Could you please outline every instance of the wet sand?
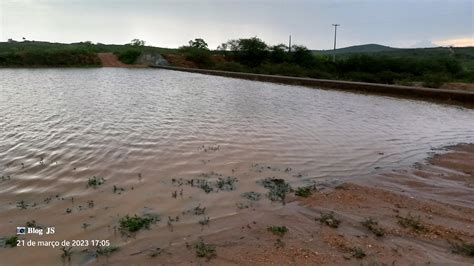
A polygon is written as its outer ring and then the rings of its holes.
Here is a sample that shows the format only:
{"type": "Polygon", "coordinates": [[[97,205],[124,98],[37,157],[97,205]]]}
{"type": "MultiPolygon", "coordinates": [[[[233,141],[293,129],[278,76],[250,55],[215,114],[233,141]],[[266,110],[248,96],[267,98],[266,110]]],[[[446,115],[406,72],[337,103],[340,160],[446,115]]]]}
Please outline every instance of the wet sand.
{"type": "MultiPolygon", "coordinates": [[[[290,264],[297,265],[355,265],[375,263],[375,265],[440,264],[472,265],[473,257],[453,252],[451,243],[474,243],[474,144],[460,144],[446,149],[408,169],[386,172],[342,182],[318,181],[311,187],[312,195],[306,198],[289,194],[284,205],[279,202],[270,203],[266,198],[256,201],[242,201],[234,195],[228,197],[241,203],[234,209],[229,209],[228,214],[213,218],[212,208],[203,215],[195,215],[186,211],[168,214],[151,227],[126,236],[117,232],[117,222],[120,213],[143,209],[144,205],[152,209],[164,203],[148,198],[145,202],[134,200],[154,191],[148,185],[135,185],[132,192],[129,187],[121,196],[98,188],[94,207],[87,206],[86,199],[52,198],[50,202],[56,206],[47,212],[41,210],[41,205],[27,210],[12,208],[1,218],[0,235],[6,235],[14,224],[35,218],[39,224],[58,224],[60,216],[61,230],[53,237],[41,237],[41,239],[108,239],[120,249],[108,255],[95,256],[95,248],[72,248],[71,261],[66,260],[64,264],[79,265],[174,265],[178,264],[245,265],[255,264],[260,265],[290,264]],[[201,241],[215,246],[215,255],[210,260],[196,257],[195,244],[201,241]],[[377,236],[360,223],[369,217],[378,222],[378,226],[384,230],[384,236],[377,236]],[[341,221],[337,229],[319,222],[322,213],[333,212],[334,217],[341,221]],[[420,228],[403,227],[399,221],[411,216],[420,223],[420,228]],[[281,237],[266,230],[270,226],[287,226],[288,232],[281,237]],[[203,217],[210,217],[209,223],[204,225],[196,223],[203,217]],[[63,210],[75,203],[72,214],[65,214],[63,210]],[[113,201],[119,205],[109,208],[101,203],[113,201]],[[80,228],[85,220],[94,225],[84,229],[80,228]],[[134,198],[127,207],[127,198],[134,198]],[[82,205],[83,211],[77,211],[78,205],[82,205]],[[177,222],[175,216],[180,216],[177,222]]],[[[63,263],[60,249],[16,247],[0,249],[1,265],[59,265],[63,263]]],[[[175,191],[184,190],[184,197],[178,192],[176,199],[186,200],[188,187],[179,185],[175,191]]],[[[201,202],[202,206],[219,206],[220,202],[201,202]]],[[[189,197],[190,210],[194,209],[193,200],[189,197]]],[[[14,199],[2,197],[2,202],[10,202],[14,199]]],[[[259,171],[270,169],[255,167],[259,171]]]]}

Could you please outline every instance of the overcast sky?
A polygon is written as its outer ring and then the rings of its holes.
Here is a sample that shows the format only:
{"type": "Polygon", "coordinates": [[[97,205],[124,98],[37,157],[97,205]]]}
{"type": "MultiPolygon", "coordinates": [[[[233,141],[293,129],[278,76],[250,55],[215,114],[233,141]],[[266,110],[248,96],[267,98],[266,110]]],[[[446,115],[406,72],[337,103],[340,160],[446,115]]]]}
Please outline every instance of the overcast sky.
{"type": "Polygon", "coordinates": [[[122,0],[0,0],[0,40],[5,41],[10,38],[18,40],[24,37],[30,40],[41,40],[57,42],[71,42],[86,41],[123,44],[135,38],[144,39],[148,45],[164,47],[177,47],[187,43],[191,39],[200,37],[206,40],[211,49],[230,39],[257,36],[270,44],[287,43],[289,34],[293,35],[293,43],[301,44],[313,49],[328,49],[332,48],[334,30],[331,24],[336,23],[342,24],[338,29],[338,48],[360,44],[375,43],[397,47],[424,47],[436,45],[474,46],[474,0],[285,0],[122,0]]]}

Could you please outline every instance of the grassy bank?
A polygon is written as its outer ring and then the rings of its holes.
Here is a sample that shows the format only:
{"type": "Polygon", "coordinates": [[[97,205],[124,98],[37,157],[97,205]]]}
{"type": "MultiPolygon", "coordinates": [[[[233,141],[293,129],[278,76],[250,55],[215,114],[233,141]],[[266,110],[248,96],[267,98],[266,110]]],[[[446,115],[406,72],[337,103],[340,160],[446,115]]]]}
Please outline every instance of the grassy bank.
{"type": "Polygon", "coordinates": [[[130,44],[122,45],[106,44],[86,42],[73,43],[69,44],[29,41],[22,42],[0,42],[0,67],[78,67],[101,66],[97,53],[104,52],[111,52],[117,54],[120,60],[129,64],[133,63],[138,56],[143,52],[149,52],[164,53],[174,51],[171,49],[161,48],[142,45],[136,45],[130,44]]]}
{"type": "Polygon", "coordinates": [[[216,50],[212,51],[202,44],[196,45],[191,40],[189,46],[182,46],[176,54],[168,57],[173,65],[187,67],[195,67],[209,69],[260,74],[280,75],[324,79],[332,79],[387,84],[410,85],[421,85],[425,87],[437,88],[448,82],[474,83],[474,47],[459,48],[396,49],[392,48],[383,50],[378,47],[372,53],[370,48],[352,51],[345,48],[343,52],[337,51],[337,60],[333,61],[332,54],[328,51],[314,52],[301,45],[292,45],[291,50],[285,45],[269,45],[257,38],[253,38],[233,40],[224,43],[216,50]]]}

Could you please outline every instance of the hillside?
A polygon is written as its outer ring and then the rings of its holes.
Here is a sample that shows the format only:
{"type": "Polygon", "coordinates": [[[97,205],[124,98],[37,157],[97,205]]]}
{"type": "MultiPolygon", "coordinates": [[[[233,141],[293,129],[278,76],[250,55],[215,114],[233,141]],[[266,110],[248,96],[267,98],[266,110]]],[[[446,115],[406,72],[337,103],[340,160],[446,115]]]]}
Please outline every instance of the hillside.
{"type": "MultiPolygon", "coordinates": [[[[397,48],[394,48],[387,46],[376,44],[366,44],[364,45],[359,45],[342,48],[336,49],[336,54],[342,54],[361,53],[373,53],[397,50],[397,48]]],[[[333,54],[334,50],[330,49],[332,50],[314,50],[313,52],[316,54],[333,54]]]]}

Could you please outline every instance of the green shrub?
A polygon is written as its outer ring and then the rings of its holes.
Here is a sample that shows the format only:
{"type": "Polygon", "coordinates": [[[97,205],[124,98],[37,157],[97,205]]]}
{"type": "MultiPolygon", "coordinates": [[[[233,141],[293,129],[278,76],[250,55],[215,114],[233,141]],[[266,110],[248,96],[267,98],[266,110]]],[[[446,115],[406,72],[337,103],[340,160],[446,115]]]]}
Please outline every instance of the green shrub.
{"type": "Polygon", "coordinates": [[[279,236],[283,236],[288,232],[288,228],[285,226],[270,226],[272,227],[268,227],[267,230],[268,231],[274,234],[279,236]]]}
{"type": "Polygon", "coordinates": [[[148,229],[150,224],[154,222],[159,220],[159,217],[149,215],[141,217],[135,215],[131,217],[127,215],[119,220],[119,230],[123,232],[135,232],[143,228],[144,228],[148,229]]]}
{"type": "Polygon", "coordinates": [[[122,62],[126,64],[133,64],[141,54],[141,50],[137,49],[129,49],[122,52],[118,53],[118,59],[122,62]]]}
{"type": "Polygon", "coordinates": [[[215,246],[210,244],[205,244],[201,239],[196,245],[195,243],[196,256],[199,257],[203,257],[209,260],[214,257],[216,256],[216,248],[215,246]]]}
{"type": "Polygon", "coordinates": [[[311,187],[299,187],[298,189],[297,187],[295,194],[296,196],[305,197],[305,198],[310,196],[312,194],[311,189],[311,187]]]}
{"type": "Polygon", "coordinates": [[[339,225],[341,221],[335,217],[333,212],[329,212],[327,213],[322,213],[320,218],[319,219],[319,220],[321,224],[325,224],[333,228],[337,228],[339,225]]]}
{"type": "Polygon", "coordinates": [[[180,48],[180,51],[185,54],[187,60],[189,60],[195,63],[200,67],[210,67],[214,65],[213,61],[211,59],[211,52],[207,49],[195,47],[185,46],[180,48]]]}
{"type": "Polygon", "coordinates": [[[362,225],[379,237],[384,236],[385,232],[385,230],[379,226],[377,221],[371,218],[368,218],[361,222],[362,225]]]}
{"type": "Polygon", "coordinates": [[[215,65],[214,69],[218,70],[234,72],[251,72],[250,69],[240,63],[231,61],[232,62],[225,62],[219,63],[215,65]]]}
{"type": "Polygon", "coordinates": [[[440,73],[428,73],[423,76],[423,86],[425,87],[434,88],[438,88],[442,86],[443,84],[449,80],[448,76],[444,74],[440,73]]]}

